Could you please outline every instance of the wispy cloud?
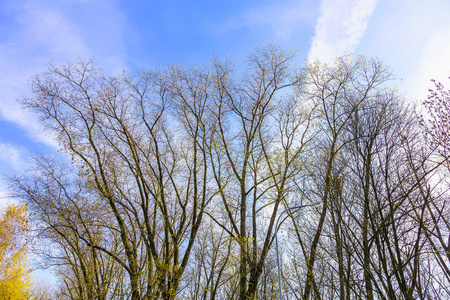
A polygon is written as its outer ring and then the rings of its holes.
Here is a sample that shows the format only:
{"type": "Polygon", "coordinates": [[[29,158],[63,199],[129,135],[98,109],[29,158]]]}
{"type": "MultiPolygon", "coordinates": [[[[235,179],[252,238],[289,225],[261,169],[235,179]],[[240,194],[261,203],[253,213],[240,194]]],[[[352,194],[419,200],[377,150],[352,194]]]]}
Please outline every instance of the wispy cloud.
{"type": "Polygon", "coordinates": [[[26,165],[26,160],[24,159],[24,155],[25,151],[21,148],[7,143],[4,143],[0,142],[0,161],[1,161],[12,166],[12,167],[17,169],[22,168],[26,165]]]}
{"type": "Polygon", "coordinates": [[[17,124],[26,131],[31,139],[51,146],[57,146],[53,139],[45,134],[34,117],[29,113],[23,112],[16,100],[28,94],[28,79],[34,74],[43,70],[45,64],[51,61],[57,64],[64,63],[68,60],[72,60],[79,56],[100,57],[100,62],[107,71],[113,73],[125,68],[126,51],[124,27],[126,23],[120,9],[115,5],[115,1],[60,1],[56,2],[44,0],[5,0],[4,5],[4,12],[13,24],[8,24],[10,29],[0,40],[0,104],[0,117],[17,124]]]}
{"type": "Polygon", "coordinates": [[[393,69],[393,73],[399,80],[395,82],[401,93],[405,92],[408,99],[424,100],[428,94],[428,89],[433,87],[432,78],[440,81],[450,87],[449,79],[450,73],[450,19],[448,15],[450,8],[450,1],[444,0],[431,0],[427,1],[415,0],[397,0],[395,1],[380,1],[375,12],[372,16],[366,33],[358,46],[357,51],[366,55],[378,57],[393,69]]]}
{"type": "Polygon", "coordinates": [[[280,4],[263,7],[253,8],[246,12],[244,20],[250,25],[254,25],[269,24],[271,27],[276,37],[287,41],[292,35],[295,29],[299,24],[311,22],[314,14],[310,13],[313,11],[312,3],[307,1],[288,1],[280,5],[280,4]]]}
{"type": "Polygon", "coordinates": [[[250,8],[230,21],[224,26],[223,26],[217,31],[222,32],[229,30],[236,29],[244,26],[255,27],[261,27],[268,26],[272,31],[274,36],[278,39],[285,41],[291,39],[295,31],[295,29],[303,24],[312,24],[314,21],[316,6],[314,1],[297,1],[291,0],[289,1],[276,1],[270,5],[258,6],[250,8]]]}
{"type": "Polygon", "coordinates": [[[407,67],[408,72],[405,77],[401,86],[407,93],[409,97],[420,102],[427,98],[429,88],[434,88],[434,84],[429,80],[434,79],[443,83],[447,89],[450,89],[450,83],[448,79],[450,75],[450,18],[447,17],[450,10],[450,2],[433,0],[425,3],[421,2],[406,10],[403,22],[405,25],[401,26],[393,40],[394,44],[402,54],[398,59],[407,67]]]}
{"type": "Polygon", "coordinates": [[[434,85],[431,81],[432,78],[440,82],[448,89],[450,89],[450,82],[448,79],[450,76],[450,40],[442,37],[449,36],[450,28],[450,21],[447,28],[440,28],[434,31],[427,40],[423,41],[424,46],[420,58],[419,62],[413,73],[406,77],[406,87],[408,94],[414,99],[422,101],[428,96],[430,87],[434,89],[434,85]]]}
{"type": "Polygon", "coordinates": [[[312,40],[308,58],[311,61],[318,60],[329,63],[333,61],[335,57],[347,52],[353,52],[363,36],[367,26],[367,23],[375,8],[378,0],[322,0],[321,7],[321,14],[318,20],[315,31],[315,35],[312,40]]]}
{"type": "Polygon", "coordinates": [[[24,148],[6,143],[0,142],[0,164],[2,171],[0,174],[0,209],[5,206],[16,201],[9,196],[9,191],[6,185],[5,181],[3,177],[3,173],[7,171],[18,170],[24,169],[28,164],[26,157],[27,152],[24,148]]]}

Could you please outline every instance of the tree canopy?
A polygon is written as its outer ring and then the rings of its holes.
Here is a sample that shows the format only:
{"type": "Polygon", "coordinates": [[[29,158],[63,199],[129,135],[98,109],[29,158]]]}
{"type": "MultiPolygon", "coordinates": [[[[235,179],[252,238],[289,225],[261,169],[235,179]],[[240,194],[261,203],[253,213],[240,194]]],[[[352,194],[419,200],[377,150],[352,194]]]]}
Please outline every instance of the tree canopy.
{"type": "Polygon", "coordinates": [[[232,61],[215,59],[209,65],[196,67],[176,65],[156,70],[145,69],[134,73],[111,77],[105,75],[92,59],[59,66],[49,65],[47,72],[34,77],[31,86],[32,96],[23,99],[22,104],[38,114],[46,128],[58,137],[61,150],[72,163],[46,155],[35,155],[35,169],[9,179],[16,195],[26,201],[41,229],[41,237],[49,243],[43,259],[49,264],[57,267],[60,299],[271,299],[278,294],[274,252],[275,219],[285,208],[320,201],[322,205],[288,214],[279,225],[283,295],[297,299],[435,299],[449,294],[449,257],[444,238],[449,233],[446,177],[436,181],[447,158],[438,162],[430,158],[436,153],[432,143],[428,143],[415,112],[387,82],[392,79],[390,71],[379,60],[349,55],[340,57],[331,65],[317,63],[294,64],[295,54],[270,44],[249,54],[245,71],[237,72],[232,61]]]}

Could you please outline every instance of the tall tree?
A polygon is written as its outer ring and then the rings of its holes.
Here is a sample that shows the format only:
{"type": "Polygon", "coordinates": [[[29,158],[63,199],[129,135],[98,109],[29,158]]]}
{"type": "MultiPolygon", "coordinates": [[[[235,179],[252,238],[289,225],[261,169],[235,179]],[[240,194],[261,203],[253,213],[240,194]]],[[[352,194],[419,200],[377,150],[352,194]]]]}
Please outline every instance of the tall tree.
{"type": "Polygon", "coordinates": [[[273,242],[273,235],[276,217],[281,203],[288,196],[293,177],[301,170],[302,156],[313,135],[310,130],[313,107],[309,102],[297,97],[303,83],[303,70],[298,70],[290,64],[295,55],[272,45],[262,49],[258,49],[248,57],[248,70],[239,78],[234,78],[230,64],[215,61],[216,92],[213,96],[216,105],[215,116],[217,123],[216,145],[211,154],[215,178],[224,214],[224,218],[216,219],[216,223],[226,230],[239,247],[239,299],[255,299],[258,285],[270,247],[273,242]]]}
{"type": "MultiPolygon", "coordinates": [[[[63,152],[71,158],[75,168],[60,168],[55,173],[52,163],[46,163],[48,158],[41,159],[41,167],[34,174],[16,177],[13,183],[19,195],[34,204],[33,208],[46,215],[44,204],[55,205],[55,219],[49,221],[45,230],[55,231],[54,223],[63,220],[70,225],[69,232],[56,233],[63,238],[69,237],[74,239],[66,244],[82,248],[70,250],[67,257],[76,253],[77,259],[86,258],[83,253],[90,250],[95,257],[101,252],[102,262],[106,256],[115,262],[109,266],[120,266],[128,278],[122,286],[131,292],[130,299],[154,298],[173,299],[176,295],[181,278],[187,265],[206,206],[213,195],[207,185],[207,157],[204,153],[205,145],[208,141],[208,128],[202,117],[208,100],[209,73],[200,69],[187,69],[175,67],[166,71],[154,72],[146,70],[117,78],[109,78],[102,76],[93,61],[81,62],[60,67],[50,65],[47,73],[35,77],[32,88],[35,97],[24,99],[23,104],[38,113],[49,130],[57,134],[63,152]],[[87,207],[100,213],[93,216],[87,207]],[[185,123],[186,118],[197,123],[185,123]],[[31,180],[34,176],[45,180],[31,180]],[[48,202],[53,198],[59,201],[48,202]],[[51,183],[41,185],[43,181],[51,183]]],[[[89,262],[89,269],[102,287],[106,284],[95,262],[89,262]]]]}
{"type": "MultiPolygon", "coordinates": [[[[273,297],[277,292],[273,247],[276,217],[287,207],[320,201],[323,205],[286,216],[280,240],[287,255],[281,254],[283,291],[295,299],[406,299],[434,297],[448,284],[448,213],[445,181],[436,181],[436,175],[449,164],[445,128],[447,116],[441,112],[446,104],[439,104],[429,112],[436,125],[426,127],[431,141],[431,150],[424,147],[413,116],[395,91],[383,88],[392,75],[379,61],[350,55],[338,58],[334,65],[315,64],[293,65],[295,54],[270,44],[249,54],[245,71],[237,73],[231,61],[214,59],[210,65],[197,67],[174,65],[158,70],[145,70],[114,77],[104,76],[93,60],[58,67],[50,65],[47,73],[35,77],[32,85],[33,97],[23,99],[24,106],[35,111],[47,127],[57,135],[63,153],[71,160],[71,164],[48,156],[36,156],[34,169],[10,179],[16,195],[25,200],[36,219],[40,236],[50,243],[45,252],[47,263],[58,266],[60,281],[59,297],[74,299],[164,299],[187,298],[210,299],[221,298],[246,300],[273,297]],[[429,158],[440,157],[437,163],[429,158]]],[[[438,88],[437,97],[448,96],[438,88]]]]}
{"type": "MultiPolygon", "coordinates": [[[[305,90],[305,94],[316,102],[320,108],[320,116],[321,138],[317,140],[316,149],[319,156],[318,171],[310,173],[318,175],[314,181],[317,185],[317,191],[322,202],[322,209],[309,252],[305,254],[307,262],[307,270],[304,299],[309,299],[314,285],[314,267],[317,256],[317,251],[320,239],[330,206],[329,203],[334,183],[333,177],[337,170],[336,162],[343,148],[349,142],[345,137],[345,133],[352,116],[362,104],[369,101],[378,93],[380,85],[384,84],[391,77],[389,72],[378,60],[369,60],[363,57],[344,56],[336,59],[334,66],[321,65],[316,63],[309,66],[308,80],[309,88],[305,90]]],[[[369,293],[371,286],[370,274],[366,274],[366,287],[369,293]]],[[[367,237],[363,237],[368,243],[367,237]]]]}
{"type": "Polygon", "coordinates": [[[429,215],[429,221],[423,223],[425,234],[428,238],[435,262],[441,268],[441,279],[438,290],[448,295],[450,291],[447,287],[450,280],[450,241],[448,238],[450,234],[449,188],[448,175],[450,171],[450,140],[449,136],[450,128],[450,91],[445,89],[445,85],[432,79],[435,85],[435,89],[430,89],[428,98],[424,103],[426,114],[421,117],[421,122],[422,128],[426,134],[429,147],[433,152],[432,161],[437,169],[433,177],[434,184],[423,187],[421,191],[424,196],[430,199],[426,204],[427,212],[429,215]]]}
{"type": "Polygon", "coordinates": [[[100,202],[96,200],[96,192],[91,188],[87,188],[88,183],[83,176],[78,177],[76,169],[66,163],[62,163],[54,158],[39,156],[34,158],[35,164],[34,172],[26,178],[18,177],[15,180],[17,195],[28,200],[28,206],[33,212],[33,223],[37,225],[38,236],[45,247],[37,248],[45,266],[59,266],[55,270],[61,283],[60,294],[69,298],[88,299],[124,298],[127,294],[124,290],[123,271],[111,257],[105,253],[89,245],[108,245],[110,251],[117,254],[121,252],[118,234],[114,230],[108,229],[115,225],[107,216],[109,210],[100,202]]]}

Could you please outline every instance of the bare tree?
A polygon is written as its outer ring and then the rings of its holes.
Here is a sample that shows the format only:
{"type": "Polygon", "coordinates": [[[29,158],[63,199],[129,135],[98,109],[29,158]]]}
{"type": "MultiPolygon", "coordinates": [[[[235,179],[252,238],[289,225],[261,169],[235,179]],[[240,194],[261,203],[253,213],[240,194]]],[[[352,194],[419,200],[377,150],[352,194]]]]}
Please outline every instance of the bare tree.
{"type": "MultiPolygon", "coordinates": [[[[73,244],[107,256],[120,266],[127,275],[131,299],[155,298],[173,299],[188,261],[205,208],[213,195],[207,185],[207,157],[204,151],[208,131],[201,116],[204,110],[208,85],[208,74],[200,70],[192,77],[181,69],[173,69],[167,73],[146,71],[136,74],[113,78],[103,77],[92,61],[60,67],[50,66],[47,73],[35,77],[32,88],[35,97],[23,99],[24,106],[38,112],[48,129],[57,134],[63,151],[69,156],[81,172],[71,176],[82,180],[74,196],[63,193],[71,179],[58,182],[58,178],[48,178],[48,182],[58,186],[57,191],[65,201],[57,202],[59,218],[72,218],[71,212],[66,204],[87,190],[92,211],[80,210],[79,215],[82,224],[91,218],[97,206],[102,208],[98,227],[109,232],[114,238],[99,241],[89,236],[90,231],[80,232],[75,228],[73,244]],[[195,124],[183,122],[188,118],[194,118],[195,124]]],[[[16,188],[23,192],[22,196],[32,197],[39,211],[42,202],[55,197],[49,190],[36,190],[43,194],[25,195],[32,188],[18,177],[16,188]]],[[[70,235],[62,231],[61,236],[70,235]]],[[[73,248],[67,255],[75,253],[73,248]]]]}
{"type": "Polygon", "coordinates": [[[272,243],[275,221],[281,201],[288,195],[292,178],[301,168],[301,156],[311,138],[310,130],[312,105],[297,97],[297,91],[301,89],[303,72],[295,70],[290,63],[293,57],[291,53],[270,46],[263,49],[259,49],[249,56],[248,63],[249,69],[238,81],[232,77],[232,70],[229,64],[215,61],[216,92],[213,96],[217,108],[215,116],[217,127],[216,147],[212,153],[214,173],[224,213],[222,218],[214,218],[217,224],[226,230],[234,241],[239,244],[239,299],[254,299],[267,256],[272,243]]]}
{"type": "MultiPolygon", "coordinates": [[[[38,248],[45,265],[58,265],[56,272],[63,286],[62,295],[71,295],[76,298],[83,299],[106,299],[114,294],[109,291],[119,289],[123,283],[120,279],[121,270],[111,258],[95,248],[88,246],[87,243],[100,245],[109,244],[115,248],[113,252],[119,254],[121,250],[116,233],[107,228],[113,224],[108,224],[108,219],[98,217],[107,212],[101,203],[90,200],[96,197],[95,192],[85,187],[87,182],[78,177],[72,175],[77,172],[65,163],[61,163],[54,158],[40,156],[35,158],[35,165],[34,172],[27,178],[19,176],[13,179],[18,196],[27,200],[33,213],[33,223],[37,226],[38,236],[41,240],[45,239],[48,243],[46,248],[38,248]],[[93,214],[94,210],[98,214],[93,214]]],[[[117,298],[123,297],[123,293],[118,293],[117,298]]]]}
{"type": "Polygon", "coordinates": [[[422,129],[426,135],[429,148],[432,152],[430,160],[433,164],[436,171],[433,175],[433,184],[429,184],[421,187],[421,193],[423,197],[429,199],[426,203],[427,214],[429,215],[428,222],[423,222],[424,233],[428,239],[434,262],[440,267],[440,275],[435,277],[440,278],[438,290],[448,295],[450,290],[447,287],[450,280],[450,242],[448,239],[450,232],[450,212],[448,208],[449,197],[448,193],[449,189],[448,177],[448,173],[450,169],[449,159],[450,155],[450,142],[448,133],[450,128],[450,91],[446,90],[443,84],[433,80],[435,87],[429,91],[428,99],[423,103],[427,114],[421,117],[421,124],[422,129]]]}
{"type": "MultiPolygon", "coordinates": [[[[345,136],[345,131],[353,114],[364,102],[369,101],[378,92],[378,88],[390,78],[390,74],[387,70],[379,61],[366,59],[362,57],[345,56],[337,59],[334,66],[322,66],[318,62],[309,66],[308,87],[305,91],[305,96],[314,100],[319,106],[321,134],[315,144],[318,162],[316,171],[311,169],[310,173],[316,176],[313,180],[317,187],[316,191],[323,204],[316,230],[309,249],[305,256],[307,267],[304,295],[304,299],[309,299],[315,282],[314,275],[314,268],[320,239],[330,206],[329,202],[334,184],[333,175],[336,171],[336,161],[342,149],[348,142],[345,136]]],[[[371,290],[370,274],[366,274],[367,291],[371,290]]]]}
{"type": "Polygon", "coordinates": [[[47,263],[59,267],[60,297],[74,299],[270,299],[278,292],[272,249],[276,219],[283,208],[320,201],[321,206],[290,214],[282,222],[282,280],[286,294],[295,299],[428,299],[448,290],[449,273],[447,188],[445,180],[435,180],[448,165],[446,102],[438,102],[449,95],[439,86],[428,102],[431,123],[423,127],[428,133],[431,148],[424,147],[415,118],[395,91],[383,88],[392,75],[379,61],[350,55],[338,58],[334,65],[310,64],[298,67],[293,65],[294,54],[272,45],[254,51],[248,58],[246,71],[237,73],[231,61],[214,59],[210,66],[190,67],[175,65],[159,70],[146,70],[114,77],[105,77],[91,60],[58,67],[50,65],[47,73],[33,77],[32,97],[23,99],[23,105],[37,113],[49,130],[58,136],[62,152],[71,160],[71,164],[48,156],[35,156],[35,169],[10,179],[17,196],[27,201],[34,213],[41,237],[48,241],[47,263]]]}
{"type": "Polygon", "coordinates": [[[389,77],[389,72],[383,68],[380,62],[359,58],[359,60],[338,61],[333,74],[327,66],[328,74],[319,65],[311,70],[324,85],[313,94],[311,87],[307,92],[324,103],[320,116],[323,126],[315,144],[316,155],[310,167],[310,179],[297,180],[303,184],[299,186],[309,198],[322,200],[324,205],[319,213],[318,223],[311,222],[312,218],[294,223],[298,241],[304,260],[296,258],[296,264],[301,263],[308,268],[304,271],[300,268],[293,268],[300,276],[296,276],[304,288],[303,298],[330,299],[350,299],[360,297],[366,299],[407,299],[432,297],[435,293],[421,288],[429,285],[430,275],[423,269],[429,259],[427,253],[426,231],[422,227],[430,218],[425,206],[431,205],[430,198],[422,190],[429,185],[429,176],[433,170],[428,161],[430,152],[425,151],[414,113],[403,102],[401,98],[395,91],[383,88],[383,84],[389,77]],[[311,254],[317,257],[317,266],[311,260],[311,254]],[[312,223],[317,229],[311,228],[312,223]]]}

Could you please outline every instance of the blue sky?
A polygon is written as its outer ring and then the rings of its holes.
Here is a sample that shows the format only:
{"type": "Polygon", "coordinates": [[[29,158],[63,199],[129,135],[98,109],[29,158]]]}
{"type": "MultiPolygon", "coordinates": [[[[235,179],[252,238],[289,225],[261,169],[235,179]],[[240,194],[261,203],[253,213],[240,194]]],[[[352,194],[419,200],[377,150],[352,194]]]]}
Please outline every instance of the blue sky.
{"type": "MultiPolygon", "coordinates": [[[[351,52],[379,58],[392,67],[399,80],[395,83],[408,99],[418,100],[426,98],[431,78],[438,79],[449,87],[450,61],[450,0],[362,0],[234,1],[192,1],[170,0],[127,1],[103,0],[0,0],[0,170],[6,174],[22,170],[30,166],[29,153],[39,151],[52,152],[57,149],[57,143],[42,128],[31,113],[22,110],[16,100],[28,94],[28,83],[31,76],[44,70],[47,63],[61,64],[79,57],[95,57],[106,72],[113,75],[146,67],[154,68],[177,62],[190,65],[207,64],[213,56],[233,58],[239,67],[248,54],[255,48],[269,42],[276,43],[289,50],[297,50],[299,64],[306,59],[332,62],[336,55],[351,52]]],[[[6,184],[0,181],[0,207],[8,202],[6,184]]]]}
{"type": "MultiPolygon", "coordinates": [[[[315,0],[281,1],[275,0],[219,1],[143,0],[137,1],[95,0],[0,0],[0,171],[7,175],[30,167],[30,152],[55,152],[58,144],[42,128],[31,113],[22,110],[16,100],[28,94],[28,83],[31,76],[44,70],[46,63],[62,64],[78,57],[95,57],[105,72],[113,75],[146,67],[154,68],[177,62],[190,65],[207,64],[213,56],[232,58],[239,67],[248,54],[255,48],[269,42],[277,43],[286,49],[298,51],[297,62],[301,63],[306,59],[332,62],[335,56],[349,52],[377,57],[393,68],[394,73],[399,79],[396,84],[409,100],[420,100],[426,97],[431,77],[440,80],[450,88],[450,0],[315,0]]],[[[7,197],[6,184],[0,180],[0,208],[12,200],[7,197]]]]}

